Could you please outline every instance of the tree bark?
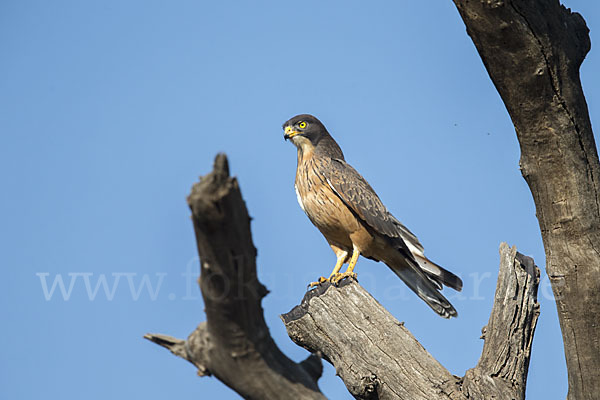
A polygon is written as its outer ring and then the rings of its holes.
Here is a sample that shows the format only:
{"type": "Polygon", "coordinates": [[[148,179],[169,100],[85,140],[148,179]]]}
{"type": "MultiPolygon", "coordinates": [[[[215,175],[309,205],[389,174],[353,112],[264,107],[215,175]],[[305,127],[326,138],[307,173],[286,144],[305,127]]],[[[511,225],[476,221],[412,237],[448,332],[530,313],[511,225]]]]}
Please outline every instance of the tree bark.
{"type": "Polygon", "coordinates": [[[228,162],[224,153],[216,156],[213,170],[194,185],[188,201],[191,211],[201,263],[201,273],[199,282],[205,306],[206,320],[185,340],[159,334],[146,334],[146,338],[168,349],[174,354],[187,360],[196,366],[200,376],[213,375],[246,399],[325,399],[316,384],[322,372],[322,365],[319,357],[312,355],[299,364],[286,357],[274,343],[264,319],[261,300],[269,292],[256,278],[256,251],[251,238],[250,219],[236,179],[229,176],[228,162]]]}
{"type": "Polygon", "coordinates": [[[587,108],[579,76],[579,68],[590,48],[588,29],[582,17],[559,4],[558,0],[453,0],[493,82],[502,98],[514,124],[521,149],[521,171],[533,195],[546,254],[546,269],[551,281],[559,316],[568,371],[569,399],[597,399],[600,389],[600,165],[587,108]]]}
{"type": "Polygon", "coordinates": [[[479,363],[461,378],[452,375],[423,348],[410,332],[355,281],[344,281],[338,288],[327,283],[306,294],[301,304],[282,316],[289,335],[294,342],[312,352],[321,352],[324,358],[333,364],[352,395],[358,399],[454,400],[465,399],[524,399],[531,346],[539,311],[537,300],[539,272],[532,259],[518,253],[503,243],[500,248],[500,270],[492,314],[482,337],[485,343],[479,363]]]}

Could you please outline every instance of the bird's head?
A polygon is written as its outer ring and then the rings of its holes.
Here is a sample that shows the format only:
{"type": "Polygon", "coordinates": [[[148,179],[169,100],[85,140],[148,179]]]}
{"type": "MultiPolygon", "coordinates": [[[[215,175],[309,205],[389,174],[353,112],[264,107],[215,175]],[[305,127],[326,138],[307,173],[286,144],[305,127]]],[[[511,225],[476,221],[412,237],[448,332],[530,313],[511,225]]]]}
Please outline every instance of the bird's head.
{"type": "Polygon", "coordinates": [[[290,139],[294,145],[298,148],[299,154],[310,154],[315,151],[322,155],[327,156],[331,158],[344,159],[344,155],[338,145],[328,132],[324,125],[315,117],[309,114],[300,114],[290,119],[283,124],[284,134],[284,140],[290,139]]]}
{"type": "Polygon", "coordinates": [[[322,123],[314,116],[307,114],[300,114],[283,123],[284,135],[284,139],[286,140],[290,139],[298,148],[304,145],[309,145],[316,146],[323,136],[330,136],[322,123]]]}

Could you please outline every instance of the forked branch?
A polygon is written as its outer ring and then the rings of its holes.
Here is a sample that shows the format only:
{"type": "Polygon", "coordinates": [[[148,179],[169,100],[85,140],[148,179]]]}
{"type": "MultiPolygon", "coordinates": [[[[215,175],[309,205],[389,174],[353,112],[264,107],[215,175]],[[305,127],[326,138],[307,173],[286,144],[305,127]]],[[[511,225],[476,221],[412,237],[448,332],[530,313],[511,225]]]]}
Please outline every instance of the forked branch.
{"type": "MultiPolygon", "coordinates": [[[[344,282],[340,287],[325,285],[307,293],[301,304],[282,317],[292,340],[314,353],[322,353],[335,367],[351,394],[360,399],[523,399],[532,340],[540,307],[536,301],[539,272],[532,259],[521,255],[503,243],[500,248],[500,271],[493,310],[484,335],[486,342],[478,365],[461,378],[452,375],[421,346],[411,333],[355,281],[344,282]]],[[[206,320],[185,340],[159,334],[146,334],[146,338],[164,347],[195,365],[200,376],[213,375],[247,399],[324,399],[316,384],[323,370],[320,360],[315,354],[298,364],[288,359],[274,344],[264,320],[261,301],[268,291],[256,278],[256,251],[252,242],[249,217],[236,180],[229,176],[226,156],[218,155],[212,172],[195,184],[188,199],[191,210],[201,262],[200,286],[205,304],[206,320]]]]}
{"type": "Polygon", "coordinates": [[[448,399],[524,399],[524,394],[532,340],[539,312],[537,293],[540,272],[531,258],[522,255],[504,243],[500,247],[500,270],[493,309],[484,335],[485,343],[480,362],[462,378],[455,377],[425,350],[403,324],[395,318],[355,281],[344,282],[339,288],[327,284],[307,293],[301,304],[282,316],[290,337],[294,342],[312,352],[321,352],[324,358],[333,364],[352,395],[360,399],[388,399],[425,400],[448,399]]]}

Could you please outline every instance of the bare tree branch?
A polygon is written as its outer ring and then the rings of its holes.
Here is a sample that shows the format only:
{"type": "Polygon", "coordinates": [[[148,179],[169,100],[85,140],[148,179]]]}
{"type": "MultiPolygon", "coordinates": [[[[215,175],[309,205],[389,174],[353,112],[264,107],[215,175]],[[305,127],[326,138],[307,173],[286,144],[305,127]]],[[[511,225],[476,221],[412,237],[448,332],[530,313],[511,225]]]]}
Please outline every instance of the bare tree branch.
{"type": "Polygon", "coordinates": [[[546,267],[555,297],[562,331],[569,378],[569,399],[596,399],[600,390],[600,272],[600,165],[587,108],[579,76],[579,68],[590,48],[588,29],[582,17],[559,4],[559,0],[453,0],[493,82],[502,98],[514,124],[521,149],[521,171],[531,190],[535,203],[546,254],[546,267]]]}
{"type": "Polygon", "coordinates": [[[539,304],[536,299],[540,273],[532,258],[523,255],[517,252],[515,247],[509,248],[505,242],[500,245],[500,269],[493,308],[488,324],[483,330],[484,345],[481,357],[476,367],[467,371],[462,384],[462,391],[469,399],[524,399],[528,369],[534,332],[539,314],[539,304]]]}
{"type": "Polygon", "coordinates": [[[275,344],[265,323],[261,301],[268,291],[257,279],[255,262],[256,250],[252,242],[249,216],[236,179],[229,176],[229,170],[226,156],[222,153],[216,157],[213,171],[202,178],[193,188],[188,200],[192,215],[201,265],[200,285],[205,305],[206,319],[185,341],[161,334],[146,334],[146,338],[168,349],[174,354],[187,360],[197,367],[199,375],[213,375],[246,399],[325,399],[316,385],[323,369],[319,357],[312,355],[300,364],[295,363],[284,355],[275,344]]]}
{"type": "Polygon", "coordinates": [[[539,271],[531,258],[523,256],[503,243],[500,248],[500,271],[493,310],[484,335],[486,342],[478,365],[467,372],[463,379],[453,376],[423,348],[410,332],[355,281],[344,282],[339,288],[327,284],[307,293],[301,304],[282,317],[290,336],[294,342],[312,352],[319,351],[332,364],[352,395],[359,399],[408,399],[412,400],[463,399],[524,399],[527,374],[532,340],[539,312],[537,294],[539,271]]]}

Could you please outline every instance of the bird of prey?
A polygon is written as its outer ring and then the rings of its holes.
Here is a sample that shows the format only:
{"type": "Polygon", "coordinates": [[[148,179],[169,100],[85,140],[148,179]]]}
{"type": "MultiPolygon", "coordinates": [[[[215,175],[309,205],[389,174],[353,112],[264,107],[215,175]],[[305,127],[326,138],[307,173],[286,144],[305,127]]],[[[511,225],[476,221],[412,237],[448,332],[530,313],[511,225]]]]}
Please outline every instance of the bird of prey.
{"type": "Polygon", "coordinates": [[[295,188],[299,204],[310,220],[324,236],[337,257],[337,261],[329,278],[321,277],[313,286],[328,281],[334,284],[347,277],[357,277],[353,270],[360,255],[378,261],[382,261],[440,316],[447,318],[458,316],[456,310],[439,291],[444,285],[459,291],[463,288],[460,278],[431,261],[425,256],[423,247],[417,238],[389,212],[366,180],[351,166],[345,160],[341,149],[322,123],[312,115],[300,114],[283,123],[285,141],[290,139],[297,148],[298,161],[295,182],[295,188]],[[341,266],[348,262],[347,272],[340,273],[341,266]]]}

